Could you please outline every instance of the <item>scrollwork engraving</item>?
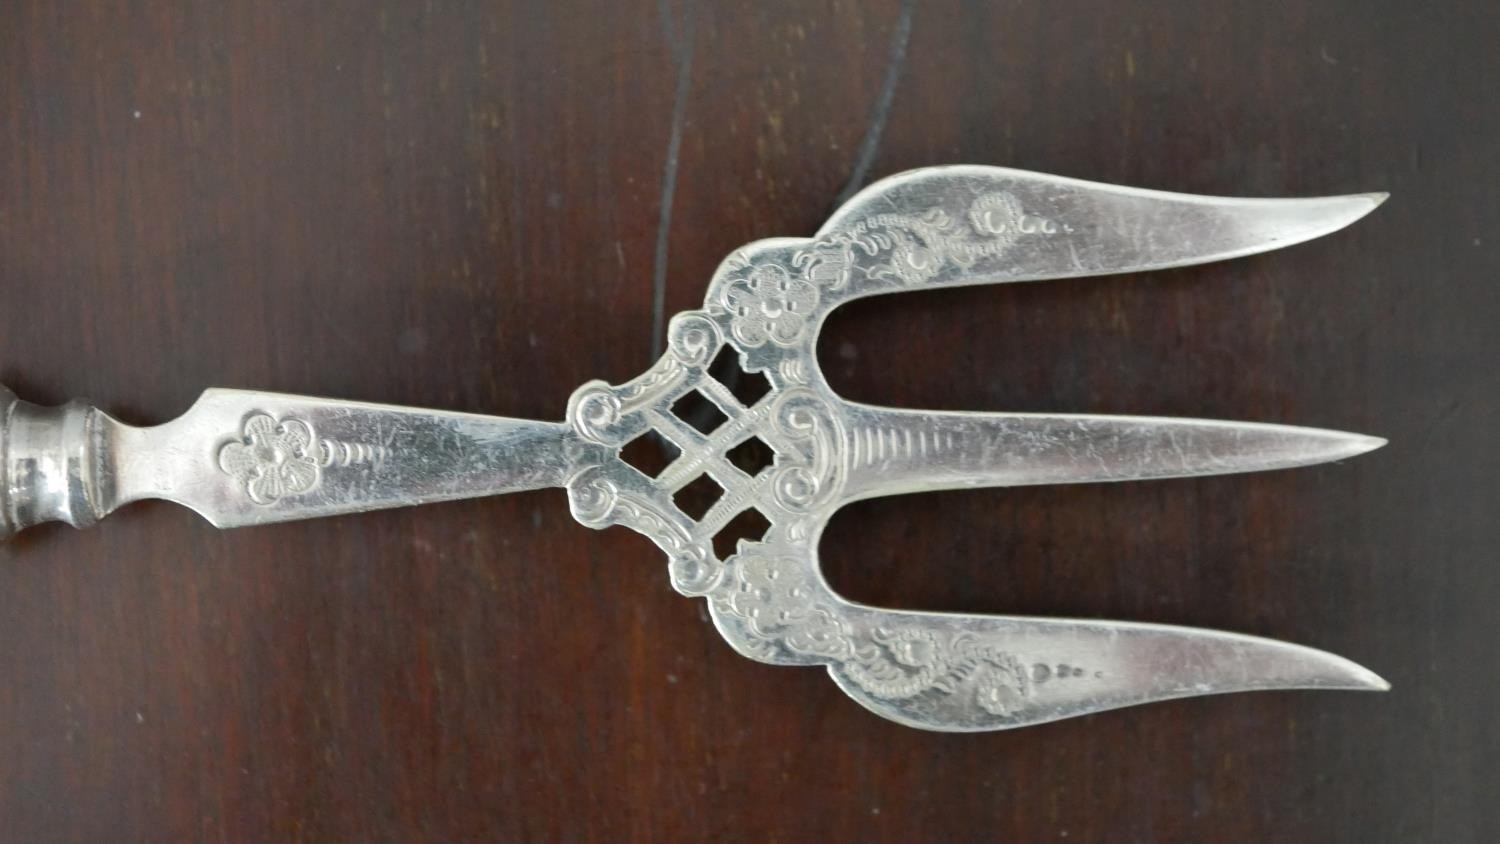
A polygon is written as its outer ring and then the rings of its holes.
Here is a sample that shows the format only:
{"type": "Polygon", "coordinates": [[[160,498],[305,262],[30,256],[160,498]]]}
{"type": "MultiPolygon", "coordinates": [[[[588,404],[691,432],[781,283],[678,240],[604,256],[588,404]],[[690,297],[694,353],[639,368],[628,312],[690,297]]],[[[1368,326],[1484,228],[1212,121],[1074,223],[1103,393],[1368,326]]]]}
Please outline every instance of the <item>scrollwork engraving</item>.
{"type": "Polygon", "coordinates": [[[801,344],[820,310],[836,303],[837,296],[826,296],[871,284],[919,285],[931,281],[948,267],[970,268],[980,259],[1004,254],[1020,237],[1053,235],[1062,229],[1053,220],[1026,212],[1017,197],[1002,190],[978,195],[957,219],[939,206],[915,213],[875,214],[822,236],[784,258],[738,253],[726,261],[706,304],[710,312],[727,315],[730,335],[748,350],[769,345],[789,350],[801,344]]]}
{"type": "Polygon", "coordinates": [[[834,290],[842,289],[854,281],[890,281],[909,286],[928,282],[950,264],[966,269],[980,259],[1005,253],[1021,235],[1056,233],[1058,227],[1051,220],[1027,214],[1015,196],[1003,191],[983,194],[974,199],[965,215],[967,227],[939,207],[915,214],[877,214],[825,236],[797,253],[793,264],[802,268],[804,278],[815,279],[834,290]]]}
{"type": "Polygon", "coordinates": [[[836,494],[843,477],[838,445],[840,437],[837,420],[826,401],[810,390],[794,389],[783,394],[773,406],[770,422],[783,439],[797,447],[798,451],[779,460],[770,487],[777,503],[791,514],[807,514],[829,502],[836,494]]]}
{"type": "Polygon", "coordinates": [[[812,582],[811,560],[795,554],[778,553],[773,547],[761,546],[733,558],[734,575],[712,596],[719,611],[742,622],[747,637],[739,642],[752,655],[773,661],[780,652],[834,665],[857,686],[873,696],[887,700],[905,700],[932,695],[972,695],[973,703],[991,715],[1004,716],[1031,695],[1032,679],[1020,659],[974,632],[941,630],[918,626],[860,628],[822,597],[822,590],[812,582]]]}

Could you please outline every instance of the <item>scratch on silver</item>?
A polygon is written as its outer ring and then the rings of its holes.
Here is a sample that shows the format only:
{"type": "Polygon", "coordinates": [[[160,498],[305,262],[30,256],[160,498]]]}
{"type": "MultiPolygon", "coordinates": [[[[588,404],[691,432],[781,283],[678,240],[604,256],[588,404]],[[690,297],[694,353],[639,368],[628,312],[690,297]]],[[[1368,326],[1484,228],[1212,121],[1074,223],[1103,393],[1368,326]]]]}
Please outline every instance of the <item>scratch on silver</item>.
{"type": "Polygon", "coordinates": [[[738,249],[717,268],[700,309],[678,314],[668,325],[666,351],[647,372],[617,385],[593,380],[574,391],[562,424],[255,392],[211,390],[184,416],[155,428],[128,427],[81,403],[48,409],[22,402],[0,387],[0,535],[49,519],[86,525],[128,501],[150,496],[180,501],[221,526],[252,524],[555,486],[565,486],[574,518],[588,527],[625,526],[646,536],[667,555],[669,580],[680,593],[704,599],[716,628],[745,657],[777,665],[821,665],[853,700],[894,721],[928,729],[965,731],[1015,727],[1173,697],[1279,688],[1384,689],[1385,681],[1357,664],[1320,650],[1232,633],[1130,622],[911,612],[860,606],[833,593],[819,572],[817,548],[822,529],[840,506],[868,497],[953,488],[1150,479],[1275,469],[1347,458],[1381,445],[1376,437],[1283,425],[1127,416],[903,410],[846,402],[825,383],[814,350],[826,314],[853,298],[907,290],[1142,271],[1243,256],[1309,240],[1351,224],[1384,200],[1376,194],[1306,199],[1231,199],[1125,188],[1000,168],[960,166],[911,171],[871,185],[839,209],[814,237],[765,239],[738,249]],[[671,444],[674,456],[664,468],[639,467],[625,453],[642,439],[671,444]],[[706,485],[717,493],[702,513],[685,511],[680,493],[706,485]],[[753,439],[770,450],[769,462],[755,467],[732,456],[753,439]],[[754,510],[763,520],[760,534],[732,535],[729,527],[754,510]],[[691,399],[713,411],[696,416],[681,409],[691,399]],[[736,388],[753,380],[765,386],[757,395],[736,388]],[[719,380],[723,362],[739,376],[719,380]]]}

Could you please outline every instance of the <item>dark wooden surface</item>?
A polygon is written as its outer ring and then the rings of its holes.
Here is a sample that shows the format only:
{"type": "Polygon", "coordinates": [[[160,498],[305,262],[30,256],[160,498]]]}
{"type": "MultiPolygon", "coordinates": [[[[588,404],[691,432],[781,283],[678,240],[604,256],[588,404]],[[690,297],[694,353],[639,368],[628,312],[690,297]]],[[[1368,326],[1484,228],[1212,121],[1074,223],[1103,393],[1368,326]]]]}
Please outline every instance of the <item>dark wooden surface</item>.
{"type": "Polygon", "coordinates": [[[1389,436],[1388,449],[1342,465],[1235,478],[934,495],[859,504],[837,517],[824,544],[828,578],[852,598],[919,608],[1111,617],[1232,629],[1322,646],[1370,666],[1395,684],[1391,694],[1273,693],[1178,701],[995,735],[936,735],[888,724],[847,701],[820,671],[765,667],[731,653],[695,605],[669,590],[660,554],[635,534],[574,526],[559,491],[223,533],[169,504],[136,505],[82,534],[52,525],[0,549],[0,841],[937,840],[1493,841],[1500,837],[1500,450],[1500,204],[1500,22],[1490,2],[775,3],[9,2],[0,14],[0,380],[35,402],[82,396],[135,424],[167,420],[209,385],[241,386],[557,419],[578,382],[627,379],[649,364],[657,284],[667,313],[695,306],[720,256],[754,237],[812,232],[850,181],[940,162],[995,163],[1118,183],[1202,193],[1282,196],[1387,189],[1395,198],[1348,232],[1274,255],[1150,275],[878,298],[851,305],[824,334],[825,367],[846,395],[907,406],[1198,415],[1340,427],[1389,436]]]}

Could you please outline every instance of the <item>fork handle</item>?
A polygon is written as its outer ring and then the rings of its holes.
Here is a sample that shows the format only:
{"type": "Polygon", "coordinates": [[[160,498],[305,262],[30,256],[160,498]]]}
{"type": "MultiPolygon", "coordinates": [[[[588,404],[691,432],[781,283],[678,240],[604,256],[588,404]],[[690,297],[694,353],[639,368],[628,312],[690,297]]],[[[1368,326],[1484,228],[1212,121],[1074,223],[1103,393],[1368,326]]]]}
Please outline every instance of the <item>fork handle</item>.
{"type": "Polygon", "coordinates": [[[0,542],[27,527],[50,521],[61,521],[78,528],[90,526],[103,515],[101,485],[109,483],[103,468],[103,441],[99,435],[100,421],[108,417],[81,400],[54,407],[44,407],[18,399],[9,389],[0,384],[0,542]]]}
{"type": "Polygon", "coordinates": [[[46,408],[22,400],[0,384],[0,542],[26,528],[51,520],[85,528],[124,504],[144,498],[166,499],[191,508],[219,528],[335,515],[564,485],[572,474],[605,458],[605,447],[581,441],[569,424],[256,391],[209,389],[180,417],[153,427],[127,426],[81,400],[46,408]]]}

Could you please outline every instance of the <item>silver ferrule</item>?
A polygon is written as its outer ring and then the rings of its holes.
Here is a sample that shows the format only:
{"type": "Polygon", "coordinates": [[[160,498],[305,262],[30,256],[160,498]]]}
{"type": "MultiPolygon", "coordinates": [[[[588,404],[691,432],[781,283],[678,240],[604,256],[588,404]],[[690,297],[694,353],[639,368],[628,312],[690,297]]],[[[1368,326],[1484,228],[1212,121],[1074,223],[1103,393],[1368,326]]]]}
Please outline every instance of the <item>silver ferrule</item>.
{"type": "Polygon", "coordinates": [[[102,413],[78,400],[56,407],[43,407],[17,399],[11,391],[0,385],[0,541],[27,527],[49,521],[61,521],[79,528],[91,525],[101,517],[99,479],[100,451],[96,430],[102,413]]]}

